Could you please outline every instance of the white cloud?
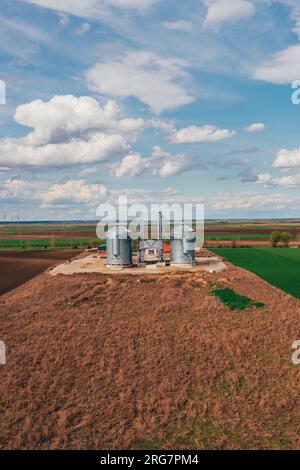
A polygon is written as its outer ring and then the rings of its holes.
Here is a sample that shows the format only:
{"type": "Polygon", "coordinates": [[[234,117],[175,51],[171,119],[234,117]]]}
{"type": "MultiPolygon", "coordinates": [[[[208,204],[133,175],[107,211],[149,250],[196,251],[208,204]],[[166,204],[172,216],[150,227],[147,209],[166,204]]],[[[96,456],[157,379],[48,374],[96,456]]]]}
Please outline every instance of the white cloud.
{"type": "Polygon", "coordinates": [[[16,111],[15,119],[18,124],[33,128],[33,131],[23,138],[7,138],[0,140],[1,149],[0,164],[8,166],[50,166],[61,167],[76,164],[84,164],[93,163],[105,160],[112,156],[129,150],[131,145],[136,139],[137,133],[143,129],[145,122],[141,119],[123,119],[119,108],[115,101],[108,101],[102,108],[98,101],[89,97],[77,97],[70,95],[64,96],[55,96],[48,102],[37,100],[27,104],[19,106],[16,111]]]}
{"type": "Polygon", "coordinates": [[[295,187],[299,187],[300,185],[300,173],[296,173],[298,174],[284,176],[280,178],[276,178],[272,180],[272,185],[277,186],[285,187],[286,188],[295,187]]]}
{"type": "Polygon", "coordinates": [[[200,127],[193,125],[181,129],[170,134],[169,139],[170,142],[175,144],[198,143],[213,142],[233,137],[236,133],[235,131],[231,131],[226,129],[219,129],[215,126],[207,125],[200,127]]]}
{"type": "Polygon", "coordinates": [[[34,145],[40,145],[52,142],[53,143],[63,142],[71,137],[82,137],[94,130],[115,133],[139,132],[143,127],[145,122],[141,119],[121,119],[121,113],[120,109],[115,101],[109,100],[104,106],[100,106],[99,102],[93,98],[85,96],[78,98],[72,95],[59,95],[53,97],[50,101],[46,102],[40,100],[36,100],[26,104],[18,106],[15,116],[16,122],[21,125],[33,128],[33,132],[27,136],[27,141],[34,145]]]}
{"type": "Polygon", "coordinates": [[[263,131],[265,128],[265,124],[263,123],[254,123],[249,126],[245,128],[245,131],[250,133],[259,132],[263,131]]]}
{"type": "Polygon", "coordinates": [[[60,25],[64,27],[67,27],[69,25],[70,21],[68,15],[64,14],[66,13],[59,12],[58,14],[59,20],[60,25]]]}
{"type": "Polygon", "coordinates": [[[178,20],[176,21],[167,21],[163,22],[163,26],[168,29],[171,30],[187,32],[192,32],[194,31],[194,27],[192,23],[190,21],[182,20],[178,20]]]}
{"type": "Polygon", "coordinates": [[[215,211],[231,210],[242,209],[242,210],[261,209],[279,210],[284,208],[289,207],[297,201],[299,202],[299,197],[297,200],[289,198],[285,195],[281,194],[261,194],[253,192],[249,192],[240,194],[236,193],[235,194],[227,192],[219,195],[219,196],[211,200],[211,208],[215,211]]]}
{"type": "Polygon", "coordinates": [[[295,168],[300,167],[300,148],[292,150],[282,149],[277,153],[275,161],[273,162],[273,166],[277,168],[284,168],[282,169],[295,168]]]}
{"type": "Polygon", "coordinates": [[[253,75],[255,79],[264,81],[269,83],[278,84],[290,84],[293,80],[298,80],[300,76],[300,44],[290,46],[272,56],[272,58],[265,63],[260,66],[255,70],[253,75]]]}
{"type": "Polygon", "coordinates": [[[157,2],[159,0],[21,0],[24,2],[51,9],[57,11],[85,18],[98,19],[107,13],[107,7],[116,7],[122,9],[130,9],[140,11],[145,10],[157,2]]]}
{"type": "Polygon", "coordinates": [[[84,177],[92,174],[96,175],[98,170],[94,167],[86,167],[79,171],[78,176],[80,177],[84,177]]]}
{"type": "Polygon", "coordinates": [[[112,167],[113,173],[116,178],[132,177],[137,176],[144,172],[147,167],[146,159],[143,159],[139,153],[133,153],[125,156],[121,161],[121,162],[112,167]]]}
{"type": "Polygon", "coordinates": [[[258,183],[262,184],[267,187],[276,187],[291,188],[295,188],[300,186],[300,173],[297,173],[293,175],[287,175],[277,178],[271,177],[273,176],[268,173],[266,174],[258,175],[258,183]]]}
{"type": "Polygon", "coordinates": [[[37,184],[33,185],[32,182],[23,180],[18,178],[10,178],[3,182],[0,186],[0,196],[1,200],[18,200],[20,201],[33,198],[38,185],[37,184]]]}
{"type": "MultiPolygon", "coordinates": [[[[201,198],[183,196],[179,191],[171,187],[159,190],[155,189],[126,188],[115,190],[110,190],[104,185],[100,183],[89,184],[83,180],[70,180],[63,183],[54,184],[40,194],[38,198],[41,204],[41,208],[46,209],[64,208],[70,210],[74,207],[78,207],[82,206],[84,213],[94,211],[99,204],[105,202],[116,204],[119,196],[125,195],[128,199],[128,204],[137,203],[142,203],[146,204],[155,203],[175,203],[202,202],[201,198]]],[[[29,182],[23,182],[26,184],[29,182]]]]}
{"type": "Polygon", "coordinates": [[[271,184],[272,180],[273,179],[271,174],[269,173],[265,173],[267,174],[258,174],[257,177],[257,182],[264,185],[269,186],[271,184]]]}
{"type": "Polygon", "coordinates": [[[169,187],[161,190],[155,189],[150,189],[150,190],[135,188],[127,188],[119,191],[118,193],[111,191],[110,198],[110,202],[116,203],[118,195],[126,195],[128,199],[129,204],[135,203],[148,204],[161,204],[166,203],[170,204],[179,203],[183,204],[186,203],[202,203],[204,198],[189,196],[185,196],[173,187],[169,187]]]}
{"type": "Polygon", "coordinates": [[[217,29],[222,23],[226,23],[235,22],[241,20],[247,19],[254,15],[255,11],[254,5],[251,1],[245,0],[203,0],[207,7],[207,13],[205,19],[205,24],[215,29],[217,29]]]}
{"type": "Polygon", "coordinates": [[[168,133],[174,130],[174,123],[171,121],[163,121],[159,119],[151,119],[149,122],[150,126],[151,126],[156,129],[158,129],[163,132],[168,133]]]}
{"type": "Polygon", "coordinates": [[[272,0],[276,3],[280,3],[284,4],[289,7],[290,7],[291,11],[291,16],[292,18],[295,22],[295,27],[293,31],[297,34],[300,39],[300,7],[299,0],[272,0]]]}
{"type": "Polygon", "coordinates": [[[171,158],[165,160],[162,166],[159,171],[159,175],[163,178],[165,178],[180,174],[186,171],[188,171],[196,167],[197,163],[196,158],[185,154],[180,155],[176,155],[171,158]]]}
{"type": "Polygon", "coordinates": [[[89,23],[83,22],[85,23],[83,23],[76,29],[76,33],[80,35],[83,35],[90,30],[91,27],[89,23]]]}
{"type": "Polygon", "coordinates": [[[52,144],[52,143],[39,146],[34,146],[26,144],[26,139],[13,139],[7,138],[0,141],[1,149],[0,162],[13,167],[26,166],[64,167],[79,164],[77,165],[92,163],[105,160],[112,156],[124,151],[128,150],[129,146],[121,135],[110,135],[103,133],[94,133],[86,140],[72,138],[69,142],[52,144]]]}
{"type": "Polygon", "coordinates": [[[42,204],[41,208],[48,208],[54,205],[69,204],[99,204],[103,198],[106,198],[108,194],[108,190],[104,185],[99,183],[89,184],[82,180],[72,180],[59,184],[52,185],[48,190],[41,194],[39,198],[42,204]]]}
{"type": "Polygon", "coordinates": [[[116,178],[135,177],[147,172],[153,175],[158,175],[162,178],[170,177],[176,175],[181,174],[186,171],[196,168],[203,168],[203,166],[194,155],[185,153],[173,155],[162,150],[159,146],[155,146],[152,151],[151,155],[148,157],[143,157],[138,153],[127,154],[120,162],[110,165],[108,168],[109,173],[116,178]]]}
{"type": "Polygon", "coordinates": [[[194,101],[194,97],[189,96],[184,87],[174,82],[177,79],[190,77],[184,70],[185,63],[180,60],[174,59],[162,59],[154,54],[145,52],[128,53],[123,60],[106,62],[97,64],[87,72],[86,76],[89,85],[92,90],[102,94],[107,94],[124,97],[135,97],[140,101],[148,105],[155,113],[159,113],[165,110],[174,109],[194,101]]]}

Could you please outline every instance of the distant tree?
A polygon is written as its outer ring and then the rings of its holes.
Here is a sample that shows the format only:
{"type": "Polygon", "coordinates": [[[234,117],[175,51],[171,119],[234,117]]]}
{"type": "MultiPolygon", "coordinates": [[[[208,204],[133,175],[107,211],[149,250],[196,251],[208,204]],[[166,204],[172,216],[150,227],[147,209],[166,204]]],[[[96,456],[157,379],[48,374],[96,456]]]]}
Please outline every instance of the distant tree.
{"type": "Polygon", "coordinates": [[[289,246],[289,244],[293,237],[291,233],[287,232],[283,232],[280,234],[280,238],[284,245],[287,247],[289,246]]]}
{"type": "Polygon", "coordinates": [[[281,239],[281,235],[279,231],[273,231],[270,236],[270,240],[273,247],[277,247],[277,246],[281,239]]]}

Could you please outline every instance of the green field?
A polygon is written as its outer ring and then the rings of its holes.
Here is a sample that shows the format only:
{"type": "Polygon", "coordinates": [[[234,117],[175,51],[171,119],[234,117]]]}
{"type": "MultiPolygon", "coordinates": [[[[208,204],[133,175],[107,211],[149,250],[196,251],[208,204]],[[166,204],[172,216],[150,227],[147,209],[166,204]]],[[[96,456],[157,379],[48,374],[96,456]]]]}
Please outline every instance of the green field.
{"type": "Polygon", "coordinates": [[[94,238],[57,238],[53,239],[47,238],[43,239],[33,238],[31,239],[6,239],[0,240],[0,249],[64,249],[85,248],[93,245],[97,246],[101,244],[101,240],[94,238]]]}
{"type": "Polygon", "coordinates": [[[296,298],[300,299],[300,249],[286,248],[281,248],[261,247],[259,248],[215,248],[209,250],[216,254],[225,258],[229,261],[238,266],[246,269],[254,273],[266,281],[275,286],[290,294],[296,298]]]}
{"type": "Polygon", "coordinates": [[[205,235],[205,240],[210,241],[226,241],[237,240],[235,241],[242,240],[268,240],[270,236],[269,234],[252,233],[246,234],[242,233],[244,234],[211,234],[205,235]]]}
{"type": "Polygon", "coordinates": [[[61,226],[28,226],[14,227],[10,227],[0,228],[0,235],[15,235],[22,234],[26,235],[29,231],[31,233],[33,232],[37,234],[56,232],[66,232],[83,231],[96,230],[96,225],[88,225],[84,226],[84,225],[65,226],[59,225],[61,226]]]}

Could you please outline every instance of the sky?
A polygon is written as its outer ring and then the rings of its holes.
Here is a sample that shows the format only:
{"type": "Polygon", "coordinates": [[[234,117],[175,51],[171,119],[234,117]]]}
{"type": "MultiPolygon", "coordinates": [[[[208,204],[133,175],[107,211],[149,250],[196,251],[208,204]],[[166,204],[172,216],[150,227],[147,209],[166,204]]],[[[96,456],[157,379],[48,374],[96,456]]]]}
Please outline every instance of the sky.
{"type": "Polygon", "coordinates": [[[99,203],[116,203],[119,195],[126,195],[130,203],[204,203],[206,218],[295,218],[300,216],[300,0],[120,0],[1,0],[0,31],[0,220],[63,220],[95,219],[99,203]]]}

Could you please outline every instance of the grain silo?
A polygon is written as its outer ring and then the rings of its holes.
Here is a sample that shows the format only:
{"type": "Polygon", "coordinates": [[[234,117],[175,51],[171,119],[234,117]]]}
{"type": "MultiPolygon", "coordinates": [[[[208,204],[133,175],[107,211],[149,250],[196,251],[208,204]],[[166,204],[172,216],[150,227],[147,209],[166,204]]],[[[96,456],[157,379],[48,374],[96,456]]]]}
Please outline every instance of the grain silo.
{"type": "Polygon", "coordinates": [[[195,251],[196,241],[196,235],[192,228],[182,223],[174,227],[171,237],[171,264],[176,265],[192,265],[196,263],[195,251]]]}
{"type": "Polygon", "coordinates": [[[109,230],[106,234],[107,260],[107,266],[110,267],[116,266],[123,267],[127,267],[132,266],[132,238],[130,232],[124,227],[118,224],[116,226],[109,230]]]}

